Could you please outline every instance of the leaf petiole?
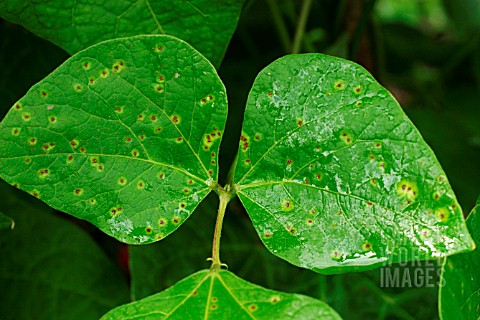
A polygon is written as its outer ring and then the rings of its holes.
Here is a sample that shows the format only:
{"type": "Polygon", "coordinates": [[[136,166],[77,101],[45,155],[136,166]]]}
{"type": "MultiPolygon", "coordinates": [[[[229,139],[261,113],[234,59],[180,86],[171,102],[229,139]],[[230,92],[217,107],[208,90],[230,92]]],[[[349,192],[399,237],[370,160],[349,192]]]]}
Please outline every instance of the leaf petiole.
{"type": "Polygon", "coordinates": [[[224,188],[219,187],[216,191],[218,194],[220,199],[218,212],[216,221],[214,234],[212,246],[212,255],[211,262],[212,260],[211,270],[220,270],[222,266],[226,266],[221,263],[220,256],[220,241],[223,222],[227,205],[231,199],[235,196],[235,192],[230,187],[230,185],[228,185],[224,188]]]}

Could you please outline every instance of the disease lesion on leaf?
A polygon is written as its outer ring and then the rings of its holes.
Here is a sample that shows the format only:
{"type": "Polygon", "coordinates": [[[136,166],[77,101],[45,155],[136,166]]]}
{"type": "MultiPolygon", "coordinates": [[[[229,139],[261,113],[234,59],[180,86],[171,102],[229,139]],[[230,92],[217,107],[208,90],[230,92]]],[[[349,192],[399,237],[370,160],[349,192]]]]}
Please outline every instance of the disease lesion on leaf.
{"type": "Polygon", "coordinates": [[[37,171],[39,172],[37,174],[39,178],[44,179],[50,174],[50,170],[48,168],[44,168],[37,171]]]}
{"type": "Polygon", "coordinates": [[[209,103],[211,103],[215,100],[215,96],[212,94],[208,94],[208,95],[201,99],[200,101],[200,105],[203,106],[209,103]]]}
{"type": "Polygon", "coordinates": [[[358,94],[362,93],[363,88],[362,85],[358,85],[353,88],[353,92],[357,95],[360,95],[358,94]]]}
{"type": "Polygon", "coordinates": [[[449,209],[443,207],[435,210],[435,215],[438,221],[441,222],[447,222],[450,216],[450,212],[449,209]]]}
{"type": "Polygon", "coordinates": [[[49,142],[45,143],[42,147],[42,148],[44,152],[48,152],[55,148],[56,146],[54,142],[49,142]]]}
{"type": "Polygon", "coordinates": [[[21,119],[26,122],[32,121],[31,120],[32,116],[31,115],[29,112],[23,112],[21,116],[21,119]]]}
{"type": "MultiPolygon", "coordinates": [[[[40,198],[40,194],[41,195],[39,191],[36,189],[33,190],[29,192],[29,193],[36,198],[40,198]]],[[[17,186],[18,188],[18,183],[17,186]]]]}
{"type": "Polygon", "coordinates": [[[174,114],[170,116],[170,118],[171,122],[175,124],[176,125],[180,124],[181,122],[181,117],[178,115],[176,114],[174,114]]]}
{"type": "Polygon", "coordinates": [[[315,221],[315,220],[311,218],[307,218],[305,222],[308,227],[310,227],[314,225],[315,221]]]}
{"type": "Polygon", "coordinates": [[[100,160],[98,156],[90,156],[89,159],[91,166],[94,166],[95,167],[99,165],[100,164],[100,160]]]}
{"type": "Polygon", "coordinates": [[[343,80],[336,80],[334,83],[333,88],[334,86],[335,90],[344,90],[346,86],[346,82],[343,80]]]}
{"type": "Polygon", "coordinates": [[[205,133],[205,134],[203,137],[204,148],[202,149],[205,151],[209,151],[211,147],[215,142],[217,140],[221,138],[222,134],[220,130],[218,128],[214,127],[210,132],[205,133]]]}
{"type": "Polygon", "coordinates": [[[242,131],[240,138],[240,143],[239,141],[240,149],[242,152],[246,152],[249,149],[250,145],[250,138],[248,134],[246,132],[242,131]]]}
{"type": "Polygon", "coordinates": [[[336,249],[331,252],[331,256],[332,260],[339,262],[344,260],[344,255],[340,250],[336,249]]]}
{"type": "Polygon", "coordinates": [[[79,145],[80,144],[78,140],[76,139],[74,139],[70,141],[70,146],[74,149],[76,149],[79,145]]]}
{"type": "Polygon", "coordinates": [[[163,52],[164,48],[163,45],[156,45],[152,48],[152,52],[153,51],[157,53],[159,53],[163,52]]]}
{"type": "Polygon", "coordinates": [[[117,60],[113,63],[112,68],[112,72],[115,73],[119,73],[125,69],[126,67],[126,62],[123,60],[117,60]]]}
{"type": "Polygon", "coordinates": [[[283,199],[280,204],[281,210],[285,212],[289,212],[293,210],[295,206],[292,200],[290,199],[283,199]]]}
{"type": "Polygon", "coordinates": [[[110,70],[107,68],[103,69],[102,71],[100,71],[99,75],[100,77],[105,79],[109,77],[110,73],[110,70]]]}
{"type": "Polygon", "coordinates": [[[50,123],[50,124],[54,124],[57,123],[58,119],[55,115],[50,115],[48,118],[48,119],[50,123]]]}
{"type": "Polygon", "coordinates": [[[126,177],[121,177],[119,178],[118,178],[117,182],[120,186],[124,186],[126,185],[128,180],[127,179],[126,177]]]}
{"type": "Polygon", "coordinates": [[[72,86],[74,91],[78,93],[82,92],[83,90],[83,86],[79,83],[74,83],[72,86]]]}
{"type": "Polygon", "coordinates": [[[91,62],[89,61],[84,61],[82,64],[82,68],[86,71],[90,70],[91,68],[91,62]]]}
{"type": "Polygon", "coordinates": [[[123,210],[123,208],[119,206],[115,207],[113,207],[109,210],[109,214],[114,217],[115,216],[119,215],[123,210]]]}
{"type": "Polygon", "coordinates": [[[22,102],[18,101],[20,102],[15,103],[13,107],[13,110],[17,111],[21,111],[23,109],[23,105],[22,102]]]}
{"type": "Polygon", "coordinates": [[[345,130],[344,130],[340,132],[340,139],[343,143],[347,145],[351,145],[353,142],[353,138],[351,134],[345,130]]]}
{"type": "Polygon", "coordinates": [[[135,149],[131,151],[131,155],[135,158],[139,157],[140,153],[137,149],[135,149]]]}
{"type": "Polygon", "coordinates": [[[364,252],[367,252],[372,251],[372,246],[370,242],[369,241],[365,241],[361,246],[361,250],[364,252]]]}
{"type": "Polygon", "coordinates": [[[19,136],[21,131],[21,128],[12,128],[11,133],[13,136],[19,136]]]}
{"type": "Polygon", "coordinates": [[[178,225],[181,221],[181,217],[177,216],[175,216],[172,218],[172,222],[174,225],[178,225]]]}
{"type": "Polygon", "coordinates": [[[419,191],[417,186],[414,182],[406,180],[407,179],[403,179],[396,183],[396,190],[397,194],[411,202],[412,202],[417,198],[418,194],[419,191]]]}
{"type": "Polygon", "coordinates": [[[301,117],[297,117],[296,119],[296,123],[298,127],[303,126],[304,122],[304,119],[301,117]]]}
{"type": "Polygon", "coordinates": [[[164,88],[165,89],[163,84],[154,84],[153,87],[155,91],[155,92],[159,93],[163,93],[164,92],[164,88]]]}

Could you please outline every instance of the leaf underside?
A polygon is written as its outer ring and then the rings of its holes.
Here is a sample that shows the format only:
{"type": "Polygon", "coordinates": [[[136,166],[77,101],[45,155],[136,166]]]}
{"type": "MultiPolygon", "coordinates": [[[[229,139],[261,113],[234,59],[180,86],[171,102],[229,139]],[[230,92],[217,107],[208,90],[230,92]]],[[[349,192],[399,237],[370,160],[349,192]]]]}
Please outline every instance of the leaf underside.
{"type": "MultiPolygon", "coordinates": [[[[457,319],[480,319],[480,278],[478,268],[478,264],[480,260],[480,252],[477,247],[476,251],[461,254],[447,258],[443,267],[443,271],[442,276],[443,284],[440,288],[439,295],[439,302],[441,318],[446,320],[457,319]]],[[[475,207],[469,215],[466,221],[475,243],[480,244],[480,197],[475,207]]]]}
{"type": "Polygon", "coordinates": [[[289,294],[266,289],[243,280],[226,270],[214,271],[204,270],[198,272],[179,282],[169,289],[139,301],[116,308],[103,316],[101,320],[116,319],[129,319],[133,316],[138,320],[155,319],[271,319],[320,319],[324,320],[333,319],[341,319],[336,312],[323,302],[309,297],[296,294],[289,294]]]}
{"type": "Polygon", "coordinates": [[[218,151],[226,120],[227,106],[225,89],[212,65],[187,43],[169,36],[139,36],[107,41],[76,54],[43,80],[32,87],[27,94],[14,105],[0,125],[0,177],[15,186],[30,193],[55,208],[91,222],[109,235],[128,243],[147,243],[161,239],[178,228],[210,191],[210,186],[217,178],[218,151]]]}
{"type": "Polygon", "coordinates": [[[321,54],[289,55],[279,59],[260,72],[248,97],[235,176],[237,192],[263,242],[271,252],[296,265],[324,273],[333,273],[370,268],[381,264],[407,260],[430,259],[472,249],[473,243],[466,228],[461,210],[443,171],[433,153],[389,92],[378,84],[368,72],[354,63],[321,54]]]}
{"type": "Polygon", "coordinates": [[[159,0],[121,1],[104,1],[94,4],[90,1],[80,0],[75,1],[51,0],[43,0],[32,2],[14,0],[0,1],[0,16],[9,21],[20,24],[37,35],[48,40],[61,47],[71,54],[75,53],[90,46],[105,40],[145,34],[168,34],[185,40],[207,57],[215,66],[219,66],[237,24],[241,9],[243,5],[244,0],[188,0],[177,0],[163,1],[159,0]]]}

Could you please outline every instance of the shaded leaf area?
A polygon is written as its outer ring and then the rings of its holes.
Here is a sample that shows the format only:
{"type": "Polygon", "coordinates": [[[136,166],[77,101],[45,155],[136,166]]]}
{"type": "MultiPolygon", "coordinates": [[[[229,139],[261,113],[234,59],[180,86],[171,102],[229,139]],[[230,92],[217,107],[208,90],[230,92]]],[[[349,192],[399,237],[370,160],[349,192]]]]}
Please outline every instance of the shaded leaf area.
{"type": "Polygon", "coordinates": [[[457,5],[459,3],[452,0],[443,0],[444,7],[446,12],[450,18],[453,23],[458,34],[466,38],[470,36],[475,36],[478,40],[478,33],[480,30],[480,5],[478,1],[472,0],[466,0],[462,1],[461,5],[457,5]]]}
{"type": "Polygon", "coordinates": [[[438,319],[436,298],[441,281],[440,276],[441,269],[436,262],[427,261],[423,262],[412,262],[407,264],[395,264],[362,273],[349,273],[327,276],[326,287],[323,293],[326,297],[325,301],[345,319],[384,319],[401,320],[438,319]]]}
{"type": "MultiPolygon", "coordinates": [[[[309,270],[296,267],[270,253],[261,242],[237,198],[236,199],[231,202],[224,221],[221,250],[222,261],[228,265],[229,270],[245,280],[265,287],[284,292],[304,294],[323,301],[329,305],[345,319],[437,319],[437,292],[440,269],[433,261],[403,263],[361,273],[350,273],[328,276],[316,274],[309,270]]],[[[165,239],[154,244],[143,246],[130,246],[131,295],[133,300],[141,299],[164,290],[183,278],[188,276],[193,268],[200,266],[208,267],[211,263],[205,260],[211,255],[211,243],[218,200],[213,195],[208,197],[178,231],[165,239]]]]}
{"type": "Polygon", "coordinates": [[[427,142],[431,145],[443,166],[451,178],[452,186],[461,202],[463,208],[470,208],[474,206],[480,185],[480,172],[477,159],[480,159],[480,129],[477,124],[480,117],[480,110],[476,102],[480,97],[480,91],[471,88],[471,90],[454,90],[445,93],[444,106],[440,111],[434,108],[420,109],[415,106],[407,111],[409,115],[422,131],[427,142]],[[459,105],[463,107],[457,111],[459,105]]]}
{"type": "Polygon", "coordinates": [[[57,1],[38,1],[31,3],[15,0],[9,0],[0,2],[0,16],[7,20],[20,24],[37,35],[50,41],[72,54],[102,41],[117,38],[147,34],[165,34],[172,35],[185,40],[201,52],[218,67],[222,60],[229,42],[235,29],[244,0],[213,1],[197,0],[190,1],[176,0],[167,2],[158,0],[122,1],[106,1],[96,4],[83,0],[73,2],[57,1]]]}
{"type": "Polygon", "coordinates": [[[192,275],[176,284],[172,287],[162,292],[139,301],[115,308],[100,319],[129,319],[133,317],[140,319],[223,319],[231,317],[237,319],[341,319],[336,312],[323,302],[309,297],[295,294],[288,294],[266,289],[248,282],[239,278],[229,271],[223,270],[215,271],[203,270],[192,275]]]}
{"type": "Polygon", "coordinates": [[[4,213],[0,212],[0,230],[5,229],[14,229],[14,227],[15,223],[14,223],[13,219],[12,219],[6,215],[4,213]]]}
{"type": "Polygon", "coordinates": [[[0,138],[5,141],[0,147],[0,177],[15,186],[26,191],[55,208],[92,222],[103,231],[124,242],[143,243],[159,240],[175,230],[189,215],[210,190],[210,186],[217,176],[217,156],[227,112],[225,89],[212,65],[202,56],[185,42],[169,36],[140,36],[127,39],[109,41],[92,47],[74,56],[35,86],[15,104],[0,125],[0,138]]]}
{"type": "MultiPolygon", "coordinates": [[[[381,40],[385,45],[387,59],[382,81],[395,96],[434,151],[446,173],[460,203],[463,208],[470,208],[474,206],[480,186],[480,171],[477,164],[480,158],[480,131],[476,120],[480,115],[477,102],[480,97],[478,88],[479,82],[475,83],[474,78],[480,79],[480,69],[476,67],[477,52],[480,47],[480,41],[472,39],[459,42],[457,37],[452,37],[451,41],[443,41],[420,30],[397,23],[397,24],[384,24],[381,28],[381,40]],[[415,50],[411,50],[413,44],[415,44],[415,50]]],[[[447,30],[451,31],[455,29],[450,26],[447,30]]]]}
{"type": "Polygon", "coordinates": [[[473,249],[473,244],[465,225],[461,209],[443,171],[431,150],[388,91],[379,85],[368,72],[354,63],[320,54],[289,55],[276,61],[262,71],[257,78],[249,95],[239,150],[239,158],[235,174],[237,192],[262,240],[270,251],[296,265],[324,273],[332,273],[371,268],[387,262],[433,258],[473,249]]]}
{"type": "MultiPolygon", "coordinates": [[[[212,253],[212,241],[216,214],[218,207],[218,199],[214,194],[210,194],[199,206],[194,213],[177,232],[162,240],[150,245],[129,247],[132,300],[137,300],[159,292],[168,288],[178,281],[196,271],[195,268],[210,266],[210,262],[206,260],[212,253]]],[[[318,285],[318,279],[311,271],[298,268],[270,254],[260,241],[248,218],[242,210],[241,205],[237,199],[231,202],[225,217],[221,241],[221,252],[222,262],[226,263],[231,271],[248,281],[277,290],[315,295],[318,285]]]]}
{"type": "Polygon", "coordinates": [[[199,267],[207,267],[211,264],[205,259],[211,256],[211,245],[215,224],[216,212],[218,208],[218,199],[215,194],[210,194],[197,208],[194,213],[176,233],[156,243],[142,246],[129,245],[129,268],[131,276],[131,294],[132,300],[138,300],[159,292],[173,285],[181,279],[197,271],[199,267]]]}
{"type": "Polygon", "coordinates": [[[80,228],[54,214],[52,210],[37,201],[25,201],[4,183],[0,182],[1,197],[0,210],[8,211],[15,220],[16,224],[13,231],[0,232],[0,255],[2,259],[0,266],[0,296],[2,297],[1,319],[96,319],[112,308],[128,301],[128,288],[126,280],[119,270],[91,238],[80,228]]]}
{"type": "MultiPolygon", "coordinates": [[[[475,251],[454,256],[447,258],[444,265],[442,274],[444,285],[440,290],[439,299],[441,318],[446,320],[455,319],[480,319],[480,278],[478,268],[478,264],[480,260],[480,253],[477,247],[475,251]]],[[[475,207],[470,213],[467,219],[467,225],[471,232],[473,238],[477,245],[480,244],[480,197],[475,207]]]]}
{"type": "Polygon", "coordinates": [[[2,77],[0,77],[0,118],[3,118],[10,107],[21,97],[25,94],[31,86],[46,76],[69,57],[66,53],[52,44],[31,34],[19,26],[0,19],[0,33],[2,36],[2,41],[0,44],[0,66],[2,66],[2,77]]]}

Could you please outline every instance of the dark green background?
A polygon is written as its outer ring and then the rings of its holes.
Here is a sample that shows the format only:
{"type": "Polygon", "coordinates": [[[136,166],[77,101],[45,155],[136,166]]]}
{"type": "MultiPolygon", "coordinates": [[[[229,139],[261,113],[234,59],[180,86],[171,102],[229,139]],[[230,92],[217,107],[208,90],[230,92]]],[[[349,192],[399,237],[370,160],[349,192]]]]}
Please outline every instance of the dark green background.
{"type": "MultiPolygon", "coordinates": [[[[480,58],[480,8],[477,0],[412,1],[372,0],[313,1],[302,46],[301,52],[322,52],[354,60],[366,67],[395,96],[436,154],[447,174],[465,214],[473,207],[480,190],[480,58]]],[[[222,260],[229,265],[229,270],[245,279],[272,289],[306,294],[326,301],[346,319],[437,319],[437,288],[380,288],[381,270],[361,273],[325,276],[296,268],[268,253],[259,240],[239,201],[235,200],[230,204],[224,224],[222,243],[222,260]]],[[[221,181],[225,178],[236,151],[247,94],[258,72],[274,60],[291,52],[287,41],[292,41],[301,7],[301,1],[288,0],[278,1],[247,1],[237,29],[219,72],[227,88],[230,112],[220,155],[221,181]],[[290,39],[282,41],[272,12],[278,12],[290,39]]],[[[210,254],[217,203],[215,197],[209,197],[179,231],[157,244],[130,248],[131,268],[129,274],[126,256],[127,247],[116,242],[89,225],[63,214],[59,214],[67,223],[79,225],[86,234],[96,242],[123,273],[120,281],[131,280],[132,297],[137,299],[166,288],[191,273],[210,266],[205,260],[210,254]]],[[[2,117],[14,102],[26,93],[29,87],[47,75],[68,57],[64,51],[47,42],[32,35],[19,26],[0,20],[0,71],[0,113],[2,117]]],[[[3,199],[12,192],[17,200],[30,201],[24,195],[12,189],[0,196],[0,210],[8,215],[15,210],[24,215],[32,213],[3,199]]],[[[23,237],[20,228],[0,232],[0,238],[8,240],[23,237]]],[[[14,305],[1,305],[0,318],[11,318],[15,312],[14,305]]],[[[8,292],[0,286],[0,299],[16,293],[8,292]]],[[[37,314],[37,318],[54,319],[52,314],[37,314]]],[[[34,213],[49,218],[50,214],[41,209],[34,213]]],[[[32,251],[39,244],[31,240],[32,251]]],[[[410,269],[417,269],[416,264],[409,264],[410,269]]],[[[425,270],[436,267],[426,264],[425,270]]]]}

